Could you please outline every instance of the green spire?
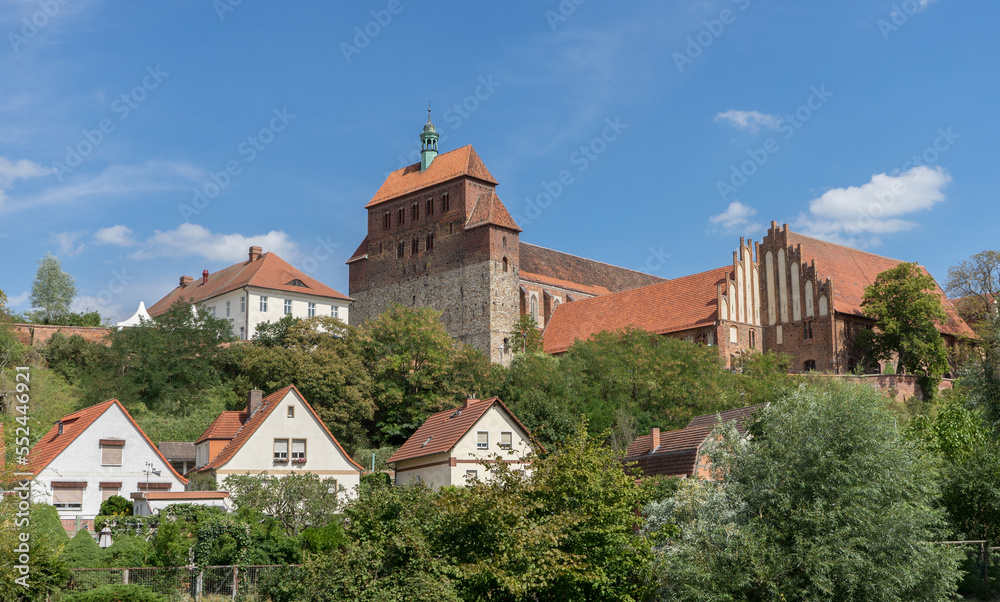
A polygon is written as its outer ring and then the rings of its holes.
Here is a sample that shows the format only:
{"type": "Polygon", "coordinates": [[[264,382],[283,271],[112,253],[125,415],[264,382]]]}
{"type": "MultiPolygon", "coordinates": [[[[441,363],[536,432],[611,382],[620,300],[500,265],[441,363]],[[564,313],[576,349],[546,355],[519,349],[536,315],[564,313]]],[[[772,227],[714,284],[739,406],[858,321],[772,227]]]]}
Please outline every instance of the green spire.
{"type": "Polygon", "coordinates": [[[428,119],[420,135],[421,145],[421,171],[426,170],[430,165],[438,153],[438,134],[434,125],[431,120],[430,116],[431,110],[429,105],[428,112],[428,119]]]}

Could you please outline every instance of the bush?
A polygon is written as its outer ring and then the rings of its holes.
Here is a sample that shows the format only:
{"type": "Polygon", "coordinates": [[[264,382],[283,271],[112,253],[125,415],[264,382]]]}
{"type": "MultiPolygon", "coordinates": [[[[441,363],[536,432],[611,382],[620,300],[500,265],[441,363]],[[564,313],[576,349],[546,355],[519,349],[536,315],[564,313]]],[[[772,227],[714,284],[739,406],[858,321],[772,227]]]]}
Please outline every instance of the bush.
{"type": "Polygon", "coordinates": [[[105,585],[88,591],[69,594],[61,599],[65,602],[168,602],[168,597],[156,593],[142,586],[131,584],[125,585],[118,584],[114,585],[105,585]]]}
{"type": "Polygon", "coordinates": [[[96,568],[100,566],[103,558],[103,551],[99,546],[91,533],[85,529],[80,529],[63,550],[63,559],[69,568],[96,568]]]}
{"type": "Polygon", "coordinates": [[[133,513],[133,508],[134,502],[118,495],[113,495],[106,500],[101,504],[100,511],[101,515],[109,516],[113,515],[118,516],[131,516],[133,513]]]}

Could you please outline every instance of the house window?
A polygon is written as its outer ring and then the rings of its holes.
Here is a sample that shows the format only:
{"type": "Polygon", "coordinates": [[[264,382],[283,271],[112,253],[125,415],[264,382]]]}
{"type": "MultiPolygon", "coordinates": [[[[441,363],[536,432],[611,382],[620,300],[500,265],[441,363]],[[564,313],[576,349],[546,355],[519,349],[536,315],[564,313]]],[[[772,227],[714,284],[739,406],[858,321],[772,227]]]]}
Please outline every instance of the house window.
{"type": "Polygon", "coordinates": [[[413,255],[417,255],[419,252],[419,241],[417,238],[413,238],[411,242],[411,256],[413,255]]]}
{"type": "Polygon", "coordinates": [[[101,493],[101,498],[102,502],[115,495],[119,495],[121,484],[120,482],[101,482],[99,485],[101,493]]]}
{"type": "Polygon", "coordinates": [[[401,207],[398,210],[398,215],[397,222],[398,220],[398,225],[401,226],[405,223],[405,209],[401,207]]]}
{"type": "Polygon", "coordinates": [[[268,312],[268,300],[267,296],[260,296],[259,311],[264,312],[268,312]]]}
{"type": "Polygon", "coordinates": [[[477,431],[477,440],[476,449],[488,449],[488,439],[489,439],[487,431],[477,431]]]}
{"type": "Polygon", "coordinates": [[[397,258],[403,258],[405,253],[405,243],[402,241],[400,241],[397,246],[397,258]]]}
{"type": "Polygon", "coordinates": [[[449,210],[450,200],[448,192],[447,193],[442,194],[442,212],[446,212],[449,210]]]}
{"type": "Polygon", "coordinates": [[[500,437],[500,447],[503,449],[512,449],[512,432],[501,432],[500,437]]]}
{"type": "Polygon", "coordinates": [[[284,315],[290,315],[292,312],[292,300],[288,299],[284,299],[283,309],[284,315]]]}
{"type": "Polygon", "coordinates": [[[64,510],[82,510],[82,504],[86,483],[52,482],[53,494],[53,504],[57,509],[64,510]]]}
{"type": "Polygon", "coordinates": [[[241,326],[240,329],[240,340],[245,340],[245,327],[241,326]]]}
{"type": "Polygon", "coordinates": [[[434,246],[434,239],[435,235],[432,233],[427,235],[426,239],[425,250],[428,251],[432,251],[434,246]]]}
{"type": "Polygon", "coordinates": [[[287,462],[288,458],[288,439],[274,439],[274,462],[287,462]]]}
{"type": "Polygon", "coordinates": [[[216,316],[216,307],[213,305],[211,308],[211,313],[213,318],[217,317],[216,316]]]}
{"type": "Polygon", "coordinates": [[[118,440],[102,439],[100,443],[101,454],[102,460],[101,464],[104,466],[122,466],[123,448],[126,442],[123,440],[118,440]]]}
{"type": "Polygon", "coordinates": [[[383,216],[383,230],[389,230],[391,226],[391,216],[390,212],[386,211],[383,216]]]}
{"type": "Polygon", "coordinates": [[[331,317],[335,318],[339,318],[339,310],[338,306],[332,304],[331,309],[331,317]]]}
{"type": "Polygon", "coordinates": [[[226,301],[226,316],[227,318],[231,316],[231,303],[230,301],[226,301]]]}
{"type": "Polygon", "coordinates": [[[412,217],[412,221],[416,222],[419,218],[419,204],[417,203],[413,203],[412,206],[411,211],[412,217]]]}
{"type": "Polygon", "coordinates": [[[465,476],[467,481],[474,481],[478,480],[478,471],[473,469],[474,470],[466,470],[465,476]]]}
{"type": "Polygon", "coordinates": [[[508,260],[505,256],[502,260],[502,271],[504,272],[508,272],[508,260]]]}
{"type": "Polygon", "coordinates": [[[812,339],[813,337],[812,321],[804,321],[803,324],[803,339],[806,340],[812,339]]]}
{"type": "Polygon", "coordinates": [[[805,360],[803,367],[804,372],[816,371],[816,364],[815,360],[805,360]]]}
{"type": "Polygon", "coordinates": [[[433,198],[429,198],[426,202],[426,213],[429,217],[430,216],[434,214],[434,207],[433,198]]]}
{"type": "Polygon", "coordinates": [[[289,405],[288,407],[287,405],[287,417],[290,418],[294,418],[295,412],[295,408],[293,405],[289,405]]]}
{"type": "Polygon", "coordinates": [[[293,463],[304,463],[306,460],[306,439],[295,439],[292,443],[292,454],[291,458],[293,463]]]}
{"type": "Polygon", "coordinates": [[[315,317],[315,312],[316,306],[314,302],[309,302],[307,305],[307,317],[315,317]]]}
{"type": "Polygon", "coordinates": [[[245,297],[241,297],[240,302],[240,313],[244,313],[246,309],[245,304],[246,306],[246,299],[245,297]]]}

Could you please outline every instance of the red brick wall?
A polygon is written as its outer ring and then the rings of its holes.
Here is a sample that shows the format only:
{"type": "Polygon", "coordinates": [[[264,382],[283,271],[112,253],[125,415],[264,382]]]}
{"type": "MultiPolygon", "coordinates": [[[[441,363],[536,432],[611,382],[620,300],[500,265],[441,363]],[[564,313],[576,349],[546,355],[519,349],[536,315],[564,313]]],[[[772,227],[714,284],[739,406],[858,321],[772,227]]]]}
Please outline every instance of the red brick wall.
{"type": "MultiPolygon", "coordinates": [[[[845,382],[867,384],[878,390],[886,393],[897,402],[904,402],[914,397],[922,400],[922,396],[917,381],[919,377],[915,375],[889,375],[877,374],[855,376],[851,375],[810,374],[815,378],[836,378],[845,382]]],[[[939,392],[953,388],[953,381],[949,379],[943,379],[938,386],[939,392]]]]}
{"type": "Polygon", "coordinates": [[[13,329],[20,342],[26,345],[44,345],[57,331],[68,337],[75,335],[79,335],[89,342],[104,342],[104,337],[112,330],[107,327],[84,327],[49,325],[14,324],[13,329]]]}

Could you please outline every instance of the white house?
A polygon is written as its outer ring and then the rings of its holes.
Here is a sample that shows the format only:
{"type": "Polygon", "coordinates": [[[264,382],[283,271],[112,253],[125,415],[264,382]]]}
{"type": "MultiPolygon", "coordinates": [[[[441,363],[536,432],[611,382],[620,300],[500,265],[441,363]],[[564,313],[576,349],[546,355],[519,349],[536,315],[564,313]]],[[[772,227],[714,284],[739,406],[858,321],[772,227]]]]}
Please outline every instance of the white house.
{"type": "Polygon", "coordinates": [[[387,462],[395,464],[395,482],[399,485],[421,482],[434,487],[453,485],[462,486],[472,479],[489,479],[489,473],[482,461],[493,461],[498,454],[515,470],[530,470],[531,457],[537,445],[528,431],[498,397],[483,400],[468,398],[460,408],[442,411],[429,417],[387,462]]]}
{"type": "Polygon", "coordinates": [[[113,495],[137,497],[149,492],[177,492],[185,490],[187,479],[177,473],[118,400],[113,399],[65,416],[30,450],[29,469],[34,475],[32,488],[34,501],[54,504],[61,518],[97,516],[102,502],[113,495]]]}
{"type": "Polygon", "coordinates": [[[225,318],[231,322],[234,335],[243,341],[252,338],[259,323],[276,322],[286,315],[302,318],[318,316],[331,316],[348,324],[348,310],[352,299],[310,277],[271,252],[261,254],[261,247],[250,246],[247,262],[238,263],[213,273],[204,270],[200,279],[196,281],[191,276],[182,276],[177,287],[148,309],[149,314],[155,317],[164,313],[179,299],[200,304],[216,317],[225,318]]]}
{"type": "Polygon", "coordinates": [[[221,485],[226,477],[233,474],[256,474],[284,475],[310,472],[324,479],[332,479],[335,485],[345,488],[348,497],[355,496],[362,469],[345,451],[294,385],[290,385],[266,397],[258,390],[250,391],[246,410],[223,412],[196,441],[196,467],[192,473],[208,473],[221,485]]]}
{"type": "Polygon", "coordinates": [[[145,515],[157,514],[166,507],[173,504],[191,504],[219,508],[226,512],[231,511],[233,506],[228,491],[183,491],[181,492],[149,492],[140,498],[135,500],[133,513],[140,516],[145,515]]]}

